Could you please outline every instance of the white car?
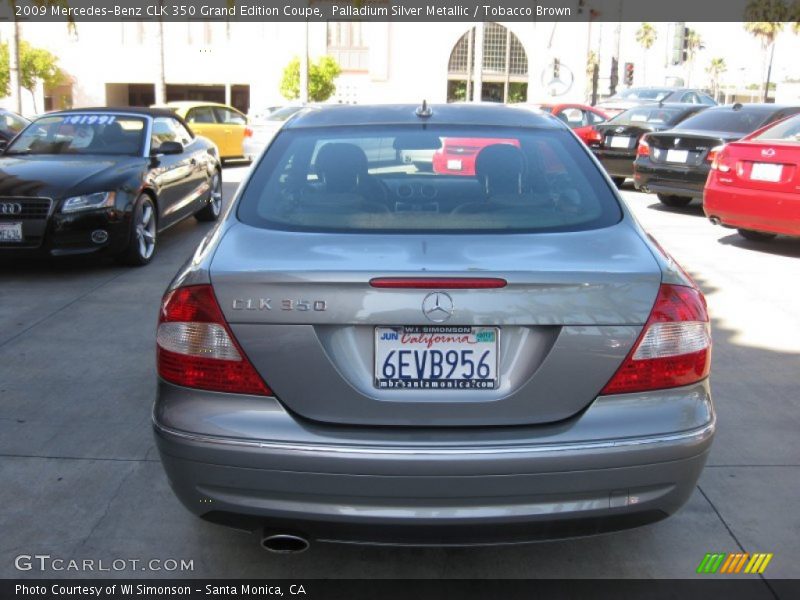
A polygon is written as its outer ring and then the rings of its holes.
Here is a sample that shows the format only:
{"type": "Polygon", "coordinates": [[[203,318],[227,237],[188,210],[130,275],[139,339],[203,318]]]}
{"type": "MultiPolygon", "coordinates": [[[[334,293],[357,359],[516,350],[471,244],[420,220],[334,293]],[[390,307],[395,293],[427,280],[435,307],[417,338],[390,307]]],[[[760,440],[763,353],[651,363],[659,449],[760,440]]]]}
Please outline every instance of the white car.
{"type": "Polygon", "coordinates": [[[298,104],[281,107],[268,113],[265,111],[253,112],[245,134],[243,145],[243,151],[246,158],[251,162],[258,158],[263,150],[267,147],[274,136],[283,125],[285,121],[302,109],[304,105],[298,104]]]}

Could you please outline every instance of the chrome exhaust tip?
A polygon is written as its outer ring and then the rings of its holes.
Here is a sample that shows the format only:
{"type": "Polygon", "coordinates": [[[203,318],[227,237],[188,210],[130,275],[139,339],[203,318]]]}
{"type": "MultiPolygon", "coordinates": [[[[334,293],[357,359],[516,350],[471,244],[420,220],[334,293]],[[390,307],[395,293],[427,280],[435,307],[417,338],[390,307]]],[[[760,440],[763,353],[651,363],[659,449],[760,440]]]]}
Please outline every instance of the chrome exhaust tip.
{"type": "Polygon", "coordinates": [[[279,554],[294,554],[301,553],[307,550],[310,545],[309,541],[302,537],[290,534],[265,534],[261,540],[261,546],[267,551],[279,554]]]}
{"type": "Polygon", "coordinates": [[[708,218],[710,219],[709,220],[712,224],[713,225],[719,225],[721,224],[721,220],[717,217],[712,216],[708,218]]]}

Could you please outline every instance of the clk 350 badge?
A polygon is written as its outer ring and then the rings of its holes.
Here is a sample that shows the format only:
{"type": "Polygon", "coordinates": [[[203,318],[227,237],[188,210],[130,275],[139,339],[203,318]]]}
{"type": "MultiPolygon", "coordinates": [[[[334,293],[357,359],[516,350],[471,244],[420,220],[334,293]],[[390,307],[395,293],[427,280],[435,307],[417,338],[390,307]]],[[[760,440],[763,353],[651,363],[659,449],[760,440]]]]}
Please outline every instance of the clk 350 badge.
{"type": "Polygon", "coordinates": [[[232,304],[232,309],[237,310],[270,311],[274,308],[278,310],[303,312],[310,311],[322,312],[327,310],[327,302],[323,300],[303,300],[285,299],[275,300],[268,298],[259,298],[255,299],[233,299],[232,304]]]}

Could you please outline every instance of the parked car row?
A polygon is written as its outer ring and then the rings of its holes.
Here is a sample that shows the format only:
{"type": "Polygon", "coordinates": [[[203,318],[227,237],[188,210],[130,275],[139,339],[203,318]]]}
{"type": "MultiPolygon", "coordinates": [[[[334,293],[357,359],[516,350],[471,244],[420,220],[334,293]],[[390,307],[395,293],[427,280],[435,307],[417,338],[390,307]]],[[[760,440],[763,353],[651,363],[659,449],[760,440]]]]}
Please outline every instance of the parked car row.
{"type": "Polygon", "coordinates": [[[761,240],[771,239],[777,234],[800,235],[800,150],[798,134],[800,106],[765,104],[712,105],[660,102],[633,107],[596,126],[597,137],[588,144],[617,186],[632,177],[636,188],[646,193],[655,193],[662,204],[669,207],[685,207],[696,198],[703,199],[705,212],[714,223],[737,228],[745,238],[761,240]]]}

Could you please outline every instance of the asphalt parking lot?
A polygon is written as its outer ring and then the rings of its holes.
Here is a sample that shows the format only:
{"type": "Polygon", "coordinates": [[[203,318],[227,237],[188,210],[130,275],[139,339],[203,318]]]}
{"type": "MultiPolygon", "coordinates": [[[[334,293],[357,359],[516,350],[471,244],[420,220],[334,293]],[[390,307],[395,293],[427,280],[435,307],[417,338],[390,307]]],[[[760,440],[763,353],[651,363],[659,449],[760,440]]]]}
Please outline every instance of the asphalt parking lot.
{"type": "MultiPolygon", "coordinates": [[[[769,552],[775,555],[765,574],[764,597],[780,596],[781,578],[799,578],[800,516],[796,508],[800,491],[800,312],[800,241],[783,238],[768,244],[748,243],[733,231],[711,226],[697,204],[678,211],[662,209],[655,198],[628,189],[623,193],[645,227],[684,265],[706,293],[714,326],[713,388],[718,414],[718,433],[709,462],[693,497],[677,515],[654,526],[598,537],[512,547],[465,549],[422,549],[316,545],[301,555],[279,556],[263,551],[256,537],[207,524],[189,514],[172,495],[156,453],[150,425],[150,411],[155,389],[154,336],[158,305],[164,288],[210,227],[188,219],[163,235],[155,262],[139,270],[84,261],[0,264],[0,529],[0,577],[87,577],[94,573],[68,571],[17,571],[13,559],[20,554],[46,554],[67,559],[192,559],[193,572],[112,571],[108,576],[456,578],[588,577],[691,578],[706,552],[769,552]]],[[[246,167],[226,168],[224,194],[229,200],[246,167]]]]}

